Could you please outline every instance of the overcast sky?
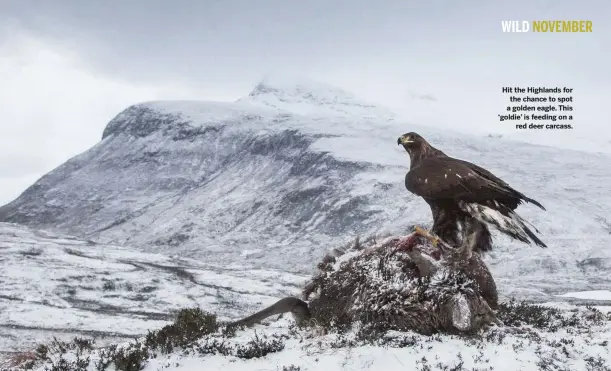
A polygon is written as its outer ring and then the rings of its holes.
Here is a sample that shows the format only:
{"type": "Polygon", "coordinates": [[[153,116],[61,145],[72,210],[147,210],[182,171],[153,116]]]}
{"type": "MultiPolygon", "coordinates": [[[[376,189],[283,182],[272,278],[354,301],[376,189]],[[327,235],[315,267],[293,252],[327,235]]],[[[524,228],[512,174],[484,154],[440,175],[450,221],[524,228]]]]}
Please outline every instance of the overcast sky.
{"type": "Polygon", "coordinates": [[[505,101],[500,92],[501,85],[557,85],[575,88],[576,111],[575,131],[563,135],[606,137],[611,140],[608,108],[611,82],[611,2],[605,1],[466,1],[262,0],[256,1],[208,0],[190,1],[128,0],[95,1],[79,0],[0,0],[0,204],[11,200],[40,176],[99,141],[105,124],[122,109],[139,101],[155,99],[180,99],[233,100],[248,94],[253,85],[267,73],[297,74],[343,87],[366,100],[388,106],[412,120],[428,115],[432,123],[476,131],[508,131],[495,117],[505,101]],[[578,34],[502,33],[500,20],[581,19],[593,20],[593,33],[578,34]],[[432,95],[438,100],[414,104],[412,95],[432,95]]]}

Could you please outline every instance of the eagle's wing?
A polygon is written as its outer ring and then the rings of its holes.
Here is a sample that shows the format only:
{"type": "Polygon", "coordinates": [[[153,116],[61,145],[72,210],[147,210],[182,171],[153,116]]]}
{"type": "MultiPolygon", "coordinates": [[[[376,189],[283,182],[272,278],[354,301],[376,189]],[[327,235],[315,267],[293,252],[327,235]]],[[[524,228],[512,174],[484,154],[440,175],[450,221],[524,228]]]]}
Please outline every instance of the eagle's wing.
{"type": "Polygon", "coordinates": [[[462,162],[451,158],[431,157],[422,160],[420,164],[409,171],[406,176],[405,183],[407,189],[414,194],[427,199],[447,199],[460,200],[468,202],[482,202],[512,198],[514,191],[503,183],[499,184],[481,175],[462,162]]]}
{"type": "Polygon", "coordinates": [[[510,188],[510,187],[506,182],[499,178],[489,171],[477,165],[463,160],[457,159],[452,159],[452,160],[460,163],[471,169],[471,170],[475,172],[479,175],[483,177],[500,185],[510,188]]]}
{"type": "Polygon", "coordinates": [[[504,193],[511,197],[511,200],[507,199],[506,202],[506,206],[510,207],[514,211],[518,205],[525,201],[533,204],[544,210],[546,210],[544,206],[534,199],[530,198],[514,189],[501,179],[496,176],[489,171],[475,164],[463,160],[455,159],[451,159],[464,165],[480,176],[484,178],[504,193]]]}

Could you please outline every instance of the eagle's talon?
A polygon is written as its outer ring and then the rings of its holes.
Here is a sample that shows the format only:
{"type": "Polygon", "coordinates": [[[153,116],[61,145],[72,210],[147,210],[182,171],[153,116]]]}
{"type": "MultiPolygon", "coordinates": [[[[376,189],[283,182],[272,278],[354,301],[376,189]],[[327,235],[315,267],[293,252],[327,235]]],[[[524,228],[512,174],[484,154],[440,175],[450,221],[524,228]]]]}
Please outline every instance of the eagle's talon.
{"type": "Polygon", "coordinates": [[[435,248],[437,248],[439,244],[440,238],[437,236],[432,235],[432,234],[423,228],[419,227],[420,226],[415,226],[415,233],[419,235],[428,239],[432,243],[435,248]]]}

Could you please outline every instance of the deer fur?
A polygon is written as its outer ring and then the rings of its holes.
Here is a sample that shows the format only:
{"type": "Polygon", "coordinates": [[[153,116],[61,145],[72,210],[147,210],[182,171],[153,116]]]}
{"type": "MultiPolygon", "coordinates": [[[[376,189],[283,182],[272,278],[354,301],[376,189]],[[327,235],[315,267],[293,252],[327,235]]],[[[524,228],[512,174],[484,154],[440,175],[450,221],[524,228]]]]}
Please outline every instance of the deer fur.
{"type": "MultiPolygon", "coordinates": [[[[320,270],[319,274],[304,288],[302,298],[287,297],[256,313],[233,323],[234,325],[251,326],[271,316],[291,312],[299,324],[315,323],[321,307],[321,297],[328,293],[327,307],[337,304],[340,308],[339,312],[345,311],[346,316],[357,319],[360,313],[358,309],[354,309],[354,305],[372,299],[365,293],[354,292],[345,302],[334,302],[334,292],[325,292],[334,279],[342,279],[341,270],[346,275],[350,274],[350,264],[367,263],[368,259],[380,258],[384,254],[389,257],[396,253],[405,254],[414,266],[419,278],[427,281],[426,290],[407,295],[409,300],[394,313],[381,313],[374,321],[387,322],[389,328],[401,330],[411,330],[424,334],[431,334],[439,331],[446,332],[469,332],[476,331],[493,323],[500,325],[492,309],[499,303],[495,284],[489,271],[478,254],[472,250],[476,242],[475,234],[468,236],[460,247],[453,248],[441,241],[436,248],[420,237],[413,234],[403,238],[388,238],[379,244],[372,240],[362,243],[358,240],[350,247],[333,249],[318,266],[320,270]],[[343,262],[337,262],[349,252],[359,252],[343,262]],[[467,288],[457,284],[458,280],[465,280],[467,288]],[[338,271],[333,271],[337,264],[341,265],[338,271]],[[323,276],[327,283],[320,283],[323,276]],[[312,296],[309,304],[305,303],[312,296]]],[[[372,279],[368,277],[364,277],[365,282],[372,279]]]]}

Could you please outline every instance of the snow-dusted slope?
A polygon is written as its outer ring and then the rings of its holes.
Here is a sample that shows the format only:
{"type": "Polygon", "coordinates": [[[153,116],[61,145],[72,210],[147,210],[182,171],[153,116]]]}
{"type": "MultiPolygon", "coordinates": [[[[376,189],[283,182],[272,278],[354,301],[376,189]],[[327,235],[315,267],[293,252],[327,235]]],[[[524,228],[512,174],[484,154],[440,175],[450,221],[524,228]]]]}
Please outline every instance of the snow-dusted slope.
{"type": "Polygon", "coordinates": [[[75,237],[34,230],[12,224],[0,223],[0,352],[30,349],[55,337],[66,339],[76,336],[97,337],[100,344],[145,334],[148,330],[158,328],[172,320],[174,311],[187,307],[201,307],[227,318],[241,316],[276,301],[278,297],[298,294],[307,277],[270,270],[252,269],[235,265],[219,267],[188,259],[175,259],[159,254],[147,254],[125,247],[98,244],[92,241],[82,241],[75,237]]]}
{"type": "Polygon", "coordinates": [[[608,272],[611,268],[610,157],[488,138],[484,139],[440,131],[395,120],[387,111],[360,102],[344,92],[322,85],[278,84],[265,80],[248,97],[232,103],[198,102],[150,102],[129,107],[108,124],[101,142],[43,177],[13,202],[0,209],[0,220],[60,231],[107,243],[136,246],[145,251],[198,258],[210,263],[240,263],[255,267],[273,267],[295,272],[309,272],[325,250],[359,234],[369,234],[380,230],[403,231],[413,224],[429,225],[431,213],[425,203],[407,193],[402,182],[409,165],[409,158],[396,143],[397,136],[408,131],[418,131],[446,153],[487,167],[519,190],[545,204],[547,213],[527,205],[517,211],[538,227],[549,248],[544,250],[497,237],[497,250],[488,257],[503,294],[536,297],[561,291],[604,288],[610,285],[608,272]]]}

